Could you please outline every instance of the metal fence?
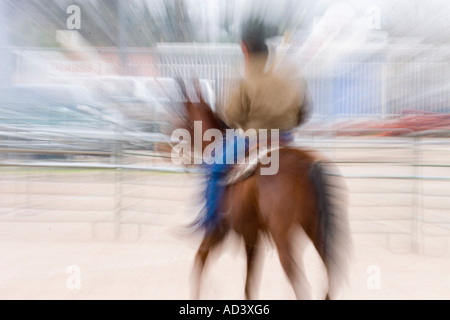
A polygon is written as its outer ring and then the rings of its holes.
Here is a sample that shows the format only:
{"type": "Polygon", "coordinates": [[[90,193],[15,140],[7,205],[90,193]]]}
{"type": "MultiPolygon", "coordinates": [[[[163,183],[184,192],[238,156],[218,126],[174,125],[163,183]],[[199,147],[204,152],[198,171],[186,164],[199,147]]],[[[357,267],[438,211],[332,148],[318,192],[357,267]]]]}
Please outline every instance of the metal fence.
{"type": "MultiPolygon", "coordinates": [[[[450,54],[450,48],[439,48],[421,47],[408,49],[395,47],[371,48],[349,49],[335,48],[339,53],[329,55],[323,54],[306,54],[299,48],[289,48],[282,54],[300,67],[308,82],[313,98],[315,107],[314,112],[315,117],[328,119],[341,118],[384,118],[401,115],[404,110],[410,110],[436,112],[450,112],[450,60],[445,58],[450,54]]],[[[220,102],[225,103],[230,92],[232,83],[243,75],[243,62],[239,47],[207,47],[165,46],[157,50],[157,68],[162,75],[171,77],[178,75],[190,76],[195,75],[213,81],[220,102]]]]}
{"type": "MultiPolygon", "coordinates": [[[[173,165],[169,159],[152,154],[120,149],[121,154],[111,154],[110,162],[42,161],[0,161],[2,198],[0,202],[1,222],[6,223],[53,223],[84,226],[91,230],[94,239],[109,239],[136,238],[149,225],[169,226],[192,221],[198,209],[192,199],[199,199],[202,191],[201,176],[195,168],[191,170],[173,165]]],[[[355,138],[352,131],[316,130],[298,132],[296,144],[321,151],[336,163],[348,187],[349,199],[349,215],[353,234],[375,235],[395,252],[411,251],[429,254],[447,254],[450,237],[450,171],[448,139],[435,137],[450,132],[430,132],[417,134],[404,129],[397,129],[408,135],[396,137],[375,137],[375,131],[358,130],[359,137],[355,138]]]]}
{"type": "MultiPolygon", "coordinates": [[[[281,55],[289,58],[301,68],[308,82],[315,103],[314,116],[321,119],[350,118],[384,118],[401,115],[404,110],[411,110],[449,113],[450,109],[450,48],[446,47],[414,46],[402,47],[392,46],[353,48],[329,47],[326,53],[307,53],[301,48],[280,49],[281,55]]],[[[215,92],[218,104],[225,104],[235,83],[243,74],[243,57],[238,45],[228,44],[162,44],[154,48],[127,49],[123,52],[113,48],[98,48],[77,52],[61,49],[53,49],[19,48],[13,51],[15,58],[15,83],[39,81],[60,81],[61,77],[95,77],[101,75],[123,75],[139,77],[198,77],[210,80],[215,92]]]]}
{"type": "MultiPolygon", "coordinates": [[[[125,226],[139,229],[147,224],[164,223],[180,218],[174,212],[192,209],[188,205],[193,182],[183,174],[191,171],[174,166],[166,154],[159,152],[157,144],[163,147],[168,141],[167,136],[140,132],[124,132],[119,130],[114,136],[100,138],[114,146],[106,152],[66,150],[50,150],[43,147],[31,150],[18,145],[12,132],[1,132],[13,137],[7,149],[3,149],[0,159],[2,196],[0,212],[2,222],[64,222],[89,224],[95,236],[102,229],[118,238],[125,226]],[[133,140],[150,142],[153,146],[147,150],[128,148],[133,140]],[[69,159],[61,160],[37,159],[35,155],[50,154],[70,155],[69,159]],[[175,178],[162,177],[156,172],[172,172],[175,178]],[[67,209],[67,203],[72,203],[73,207],[67,209]]],[[[430,252],[430,247],[440,247],[439,252],[446,252],[450,235],[449,166],[448,132],[409,132],[401,137],[373,137],[382,132],[361,135],[351,138],[342,131],[300,131],[297,143],[318,149],[328,154],[337,163],[349,185],[352,229],[357,233],[378,235],[387,240],[393,251],[399,242],[418,252],[430,252]]],[[[450,61],[443,59],[450,51],[445,48],[429,49],[414,56],[408,51],[397,49],[362,50],[333,57],[288,51],[289,55],[302,66],[315,102],[314,117],[327,120],[355,118],[382,118],[399,115],[406,109],[425,111],[447,112],[450,100],[450,61]],[[425,60],[424,52],[434,53],[425,60]]],[[[19,49],[14,51],[16,83],[33,82],[36,74],[43,80],[54,84],[63,78],[84,79],[101,75],[126,75],[138,78],[192,76],[210,80],[219,104],[225,103],[236,80],[242,76],[242,57],[238,46],[182,46],[178,45],[147,49],[126,50],[126,61],[121,61],[116,49],[94,49],[76,54],[71,60],[66,58],[76,53],[62,50],[19,49]]],[[[62,139],[46,133],[45,143],[52,143],[62,139]]],[[[85,132],[83,138],[96,139],[91,133],[85,132]]],[[[21,132],[20,140],[28,133],[21,132]]]]}

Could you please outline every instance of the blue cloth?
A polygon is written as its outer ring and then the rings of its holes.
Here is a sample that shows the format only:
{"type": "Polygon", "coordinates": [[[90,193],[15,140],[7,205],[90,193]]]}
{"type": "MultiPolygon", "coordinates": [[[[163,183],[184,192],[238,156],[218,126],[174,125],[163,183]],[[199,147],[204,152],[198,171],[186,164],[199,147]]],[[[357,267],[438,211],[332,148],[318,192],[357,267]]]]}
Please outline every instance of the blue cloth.
{"type": "MultiPolygon", "coordinates": [[[[205,228],[206,232],[213,231],[219,222],[218,215],[219,206],[225,192],[226,187],[223,182],[226,175],[231,166],[243,160],[242,158],[248,150],[249,146],[249,140],[244,136],[236,134],[233,139],[228,139],[228,141],[224,135],[224,143],[223,148],[222,163],[214,163],[210,165],[205,165],[207,172],[207,177],[205,195],[205,200],[206,202],[204,214],[201,225],[205,228]],[[230,156],[234,150],[234,155],[233,164],[226,164],[227,155],[230,156]],[[245,152],[244,154],[239,154],[240,148],[244,148],[245,152]]],[[[292,132],[288,131],[281,134],[280,141],[283,144],[287,144],[293,141],[293,137],[292,132]]]]}
{"type": "Polygon", "coordinates": [[[222,200],[226,187],[223,183],[223,180],[231,166],[241,160],[245,155],[239,154],[239,147],[244,148],[245,152],[248,150],[248,141],[244,136],[236,134],[232,139],[228,139],[224,136],[222,163],[218,163],[216,162],[210,165],[206,165],[207,172],[207,178],[205,194],[206,205],[205,206],[205,215],[202,224],[206,229],[207,232],[214,229],[218,222],[218,212],[220,205],[220,201],[222,200]],[[227,164],[227,155],[229,156],[234,152],[234,156],[232,164],[227,164]]]}

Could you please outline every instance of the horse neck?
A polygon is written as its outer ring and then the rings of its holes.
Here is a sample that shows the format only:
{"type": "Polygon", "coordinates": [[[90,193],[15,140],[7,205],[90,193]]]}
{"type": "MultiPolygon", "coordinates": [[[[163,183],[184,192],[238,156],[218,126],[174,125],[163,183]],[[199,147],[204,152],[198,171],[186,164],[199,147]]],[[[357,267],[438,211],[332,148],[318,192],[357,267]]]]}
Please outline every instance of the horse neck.
{"type": "Polygon", "coordinates": [[[202,130],[205,131],[211,129],[216,129],[224,133],[225,129],[221,121],[212,111],[207,105],[201,104],[191,104],[193,103],[187,105],[186,109],[188,116],[190,122],[193,127],[194,122],[198,121],[202,123],[202,130]]]}
{"type": "MultiPolygon", "coordinates": [[[[207,105],[203,104],[193,104],[191,103],[186,106],[186,109],[188,116],[191,128],[191,134],[194,134],[194,122],[201,122],[201,134],[204,138],[205,131],[213,129],[218,130],[223,134],[225,132],[225,128],[220,120],[212,111],[207,105]]],[[[202,146],[202,152],[210,142],[208,140],[207,142],[203,141],[202,146]]]]}

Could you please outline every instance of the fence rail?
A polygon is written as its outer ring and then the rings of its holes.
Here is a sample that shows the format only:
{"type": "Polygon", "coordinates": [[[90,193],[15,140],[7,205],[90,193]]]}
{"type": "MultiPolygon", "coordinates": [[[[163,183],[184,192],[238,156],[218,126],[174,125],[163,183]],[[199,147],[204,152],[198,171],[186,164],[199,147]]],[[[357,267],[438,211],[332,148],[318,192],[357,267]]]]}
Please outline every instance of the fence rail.
{"type": "MultiPolygon", "coordinates": [[[[0,204],[0,221],[5,222],[32,222],[91,223],[93,233],[107,225],[113,226],[111,232],[120,239],[122,226],[136,226],[137,230],[148,224],[168,224],[177,220],[175,212],[192,210],[190,200],[193,196],[183,196],[197,189],[200,185],[184,178],[184,174],[200,173],[196,168],[182,168],[171,164],[170,158],[159,158],[157,154],[130,152],[132,157],[127,159],[127,151],[119,148],[121,154],[114,154],[111,163],[64,161],[16,161],[9,159],[0,161],[0,169],[3,173],[0,182],[3,198],[0,204]],[[177,174],[165,181],[157,172],[177,174]],[[65,203],[72,203],[72,208],[65,203]]],[[[315,149],[329,156],[337,165],[348,186],[350,197],[350,220],[354,234],[372,234],[385,237],[394,250],[398,241],[408,243],[412,250],[426,254],[437,241],[446,253],[450,234],[450,187],[450,150],[447,138],[437,139],[423,133],[397,137],[351,137],[341,136],[338,131],[326,130],[299,131],[296,141],[297,145],[315,149]]],[[[191,216],[192,212],[183,217],[191,216]]]]}

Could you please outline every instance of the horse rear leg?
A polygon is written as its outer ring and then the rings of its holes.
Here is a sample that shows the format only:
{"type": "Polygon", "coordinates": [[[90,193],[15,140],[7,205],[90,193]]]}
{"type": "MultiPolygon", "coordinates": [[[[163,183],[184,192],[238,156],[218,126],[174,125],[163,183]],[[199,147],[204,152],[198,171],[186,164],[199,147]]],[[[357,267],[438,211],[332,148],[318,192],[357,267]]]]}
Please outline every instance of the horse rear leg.
{"type": "Polygon", "coordinates": [[[317,210],[311,214],[314,220],[305,229],[322,259],[326,268],[328,279],[328,289],[325,299],[334,298],[345,283],[348,270],[348,264],[352,249],[349,224],[347,215],[346,188],[342,185],[338,175],[332,176],[328,174],[333,168],[327,167],[325,171],[324,163],[319,162],[315,162],[310,171],[309,176],[316,192],[316,196],[317,210]]]}
{"type": "Polygon", "coordinates": [[[253,233],[244,236],[245,246],[247,258],[247,271],[245,287],[245,298],[250,301],[251,297],[251,291],[252,289],[256,291],[257,288],[255,287],[259,279],[259,274],[255,274],[255,260],[257,256],[259,237],[257,231],[253,233]]]}
{"type": "Polygon", "coordinates": [[[208,256],[211,250],[224,239],[227,232],[229,230],[222,226],[216,230],[205,235],[195,257],[194,266],[192,276],[191,297],[196,300],[200,298],[201,280],[204,267],[208,256]]]}
{"type": "Polygon", "coordinates": [[[311,299],[310,286],[308,281],[304,273],[303,262],[301,261],[297,264],[292,254],[291,239],[287,234],[288,232],[283,233],[285,234],[280,234],[276,235],[272,234],[278,253],[280,262],[284,271],[286,274],[294,290],[297,299],[311,299]]]}

